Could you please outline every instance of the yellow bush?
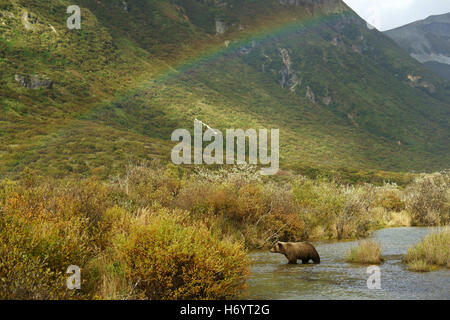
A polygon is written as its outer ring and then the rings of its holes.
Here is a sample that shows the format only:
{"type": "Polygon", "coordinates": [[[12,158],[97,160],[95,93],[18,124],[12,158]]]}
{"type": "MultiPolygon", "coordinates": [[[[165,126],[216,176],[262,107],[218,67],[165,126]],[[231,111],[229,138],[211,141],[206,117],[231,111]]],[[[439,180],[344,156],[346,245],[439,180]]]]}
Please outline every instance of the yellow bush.
{"type": "Polygon", "coordinates": [[[381,207],[389,211],[393,211],[397,212],[401,211],[405,209],[405,203],[402,199],[402,192],[397,185],[393,184],[386,184],[383,186],[377,187],[375,191],[376,195],[374,203],[374,207],[375,206],[381,207]]]}
{"type": "Polygon", "coordinates": [[[147,299],[228,299],[237,298],[245,288],[248,260],[242,245],[218,239],[203,224],[188,222],[185,212],[160,209],[145,212],[145,218],[139,218],[132,222],[129,231],[117,236],[114,243],[114,249],[122,271],[126,277],[136,287],[136,294],[143,293],[147,299]]]}
{"type": "Polygon", "coordinates": [[[406,190],[406,208],[412,215],[413,224],[418,225],[446,225],[450,223],[450,172],[442,172],[444,173],[425,174],[415,179],[413,183],[408,186],[406,190]]]}
{"type": "Polygon", "coordinates": [[[67,268],[71,265],[76,265],[82,268],[97,252],[96,242],[101,235],[95,232],[97,223],[101,219],[104,203],[100,185],[89,180],[83,181],[71,186],[45,183],[40,185],[32,185],[30,181],[26,179],[26,185],[20,184],[5,194],[0,212],[0,245],[2,249],[0,268],[0,283],[3,287],[4,298],[52,299],[84,296],[84,292],[71,292],[67,290],[65,281],[67,268]]]}
{"type": "Polygon", "coordinates": [[[76,217],[68,220],[43,217],[30,217],[25,211],[23,216],[3,212],[0,216],[0,297],[4,299],[48,299],[67,298],[80,293],[66,291],[65,273],[69,265],[83,266],[92,254],[89,238],[85,230],[87,224],[82,220],[76,217]]]}
{"type": "Polygon", "coordinates": [[[450,227],[446,227],[438,231],[432,233],[426,237],[419,243],[408,249],[407,253],[404,258],[404,262],[408,264],[410,270],[417,271],[429,271],[440,266],[450,268],[450,227]]]}
{"type": "Polygon", "coordinates": [[[358,246],[350,249],[346,256],[346,261],[351,263],[368,264],[379,264],[384,260],[381,256],[381,248],[379,243],[369,240],[365,240],[360,242],[358,246]]]}
{"type": "Polygon", "coordinates": [[[398,227],[402,226],[406,227],[411,226],[411,216],[407,211],[403,210],[404,211],[396,212],[391,212],[390,216],[390,220],[387,225],[390,226],[394,226],[398,227]]]}

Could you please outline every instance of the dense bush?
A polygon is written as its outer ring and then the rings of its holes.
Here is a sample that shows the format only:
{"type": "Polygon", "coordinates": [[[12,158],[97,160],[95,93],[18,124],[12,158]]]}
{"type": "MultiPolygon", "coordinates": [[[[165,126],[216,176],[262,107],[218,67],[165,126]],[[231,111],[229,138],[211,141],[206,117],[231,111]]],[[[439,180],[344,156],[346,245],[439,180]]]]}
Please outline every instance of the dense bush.
{"type": "Polygon", "coordinates": [[[60,299],[75,298],[122,299],[126,298],[165,299],[194,299],[237,298],[244,289],[247,272],[247,258],[242,244],[232,239],[219,238],[218,233],[213,233],[203,222],[192,220],[188,212],[166,208],[132,209],[136,204],[130,204],[129,199],[119,193],[116,188],[94,180],[70,181],[38,181],[27,176],[19,183],[5,181],[0,184],[0,299],[60,299]],[[73,292],[66,289],[66,270],[71,264],[82,268],[82,290],[73,292]]]}
{"type": "Polygon", "coordinates": [[[415,179],[415,181],[406,188],[406,208],[412,215],[412,220],[415,225],[446,225],[450,223],[450,172],[445,172],[427,175],[423,175],[415,179]]]}
{"type": "Polygon", "coordinates": [[[308,180],[295,183],[294,192],[298,204],[302,210],[302,218],[308,230],[305,235],[307,238],[324,237],[330,239],[339,239],[352,238],[366,236],[369,230],[371,222],[369,214],[369,208],[372,202],[373,196],[373,187],[369,186],[354,187],[346,186],[341,186],[333,182],[315,182],[308,180]]]}
{"type": "Polygon", "coordinates": [[[300,176],[285,176],[280,179],[261,177],[253,167],[247,166],[210,171],[176,167],[153,162],[129,166],[125,174],[114,178],[107,182],[92,179],[72,180],[53,180],[36,176],[34,172],[26,169],[19,181],[0,180],[0,298],[15,299],[56,299],[79,298],[114,299],[205,299],[238,297],[244,289],[248,266],[245,248],[268,248],[275,240],[289,241],[362,238],[378,227],[416,224],[437,225],[448,223],[448,173],[421,176],[404,189],[391,184],[376,187],[370,184],[349,186],[326,179],[313,180],[300,176]],[[71,292],[65,288],[66,271],[69,264],[82,267],[82,290],[71,292]]]}
{"type": "Polygon", "coordinates": [[[19,185],[15,191],[7,195],[2,204],[0,215],[0,296],[11,299],[43,299],[66,298],[72,295],[65,288],[65,273],[69,265],[83,266],[93,256],[96,249],[91,223],[94,217],[88,217],[92,212],[86,209],[98,201],[96,194],[92,194],[88,199],[80,198],[73,198],[73,189],[67,190],[62,189],[56,190],[49,186],[44,186],[23,188],[19,185]]]}
{"type": "Polygon", "coordinates": [[[230,170],[221,169],[214,171],[200,169],[193,173],[183,172],[179,169],[170,165],[165,168],[153,163],[149,166],[145,165],[131,166],[126,175],[117,179],[113,185],[119,190],[126,191],[128,198],[136,199],[141,207],[150,205],[155,202],[171,208],[180,208],[190,212],[191,216],[203,221],[223,234],[244,240],[247,247],[264,247],[276,240],[289,241],[297,241],[307,239],[344,239],[366,237],[373,229],[385,226],[408,226],[413,223],[418,224],[418,214],[423,206],[431,206],[435,219],[421,221],[420,225],[436,225],[448,223],[448,174],[443,173],[422,176],[404,190],[393,183],[375,187],[369,184],[352,186],[340,184],[331,180],[318,179],[314,180],[300,176],[290,176],[280,182],[276,182],[259,176],[254,168],[247,166],[236,167],[230,170]],[[434,188],[424,187],[422,181],[434,180],[434,188]],[[440,177],[437,183],[433,177],[440,177]],[[124,185],[125,180],[130,182],[124,185]]]}
{"type": "Polygon", "coordinates": [[[121,267],[126,278],[135,285],[136,295],[150,299],[228,299],[237,298],[245,287],[247,272],[247,258],[241,245],[230,241],[222,240],[211,234],[204,224],[190,222],[185,212],[161,209],[157,210],[143,210],[138,217],[133,218],[127,231],[116,236],[114,243],[117,259],[121,263],[121,267]]]}
{"type": "Polygon", "coordinates": [[[38,254],[32,255],[35,248],[39,246],[39,240],[34,240],[35,235],[24,224],[19,222],[12,218],[6,218],[2,217],[0,221],[0,299],[42,299],[65,298],[65,291],[61,289],[64,284],[61,272],[52,271],[46,261],[46,257],[38,254]]]}

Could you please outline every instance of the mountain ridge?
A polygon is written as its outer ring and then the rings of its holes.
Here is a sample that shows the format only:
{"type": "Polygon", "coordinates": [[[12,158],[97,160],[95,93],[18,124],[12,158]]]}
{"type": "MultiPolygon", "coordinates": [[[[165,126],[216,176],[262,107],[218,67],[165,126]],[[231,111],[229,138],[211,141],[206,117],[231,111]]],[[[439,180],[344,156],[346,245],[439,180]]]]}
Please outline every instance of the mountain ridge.
{"type": "Polygon", "coordinates": [[[388,36],[394,40],[398,45],[404,49],[414,58],[428,66],[432,70],[449,80],[448,74],[450,70],[450,12],[442,15],[434,15],[398,28],[384,32],[388,36]]]}

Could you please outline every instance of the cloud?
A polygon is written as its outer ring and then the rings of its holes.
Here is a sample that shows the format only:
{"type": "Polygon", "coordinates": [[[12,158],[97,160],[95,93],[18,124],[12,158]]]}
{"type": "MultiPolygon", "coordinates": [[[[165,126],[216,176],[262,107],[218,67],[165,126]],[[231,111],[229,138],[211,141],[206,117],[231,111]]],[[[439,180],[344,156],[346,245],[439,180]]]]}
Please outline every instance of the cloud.
{"type": "Polygon", "coordinates": [[[414,6],[414,0],[395,0],[397,1],[393,1],[385,2],[381,1],[377,2],[380,3],[382,8],[386,9],[397,10],[405,9],[411,7],[413,4],[414,6]]]}

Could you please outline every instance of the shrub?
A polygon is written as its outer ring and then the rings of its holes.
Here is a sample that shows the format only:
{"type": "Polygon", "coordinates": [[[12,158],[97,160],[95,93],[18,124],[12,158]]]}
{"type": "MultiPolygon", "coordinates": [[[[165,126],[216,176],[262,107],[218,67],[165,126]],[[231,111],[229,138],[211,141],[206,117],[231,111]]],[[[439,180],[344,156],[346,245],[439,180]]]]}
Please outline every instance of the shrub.
{"type": "Polygon", "coordinates": [[[386,184],[380,187],[376,187],[374,191],[375,193],[375,197],[373,206],[380,207],[385,209],[389,211],[399,212],[405,209],[405,203],[402,198],[402,192],[396,184],[386,184]]]}
{"type": "Polygon", "coordinates": [[[120,269],[129,281],[134,284],[138,296],[142,294],[149,299],[230,299],[238,297],[244,289],[247,272],[247,258],[242,245],[219,239],[213,234],[201,223],[193,223],[187,219],[186,213],[182,211],[162,209],[144,210],[140,216],[131,221],[129,230],[117,236],[114,242],[114,248],[117,259],[120,263],[120,269]]]}
{"type": "Polygon", "coordinates": [[[323,181],[313,181],[302,177],[293,181],[293,193],[300,216],[304,226],[304,238],[310,238],[313,231],[317,232],[318,228],[323,229],[321,233],[326,235],[326,238],[337,238],[336,221],[337,217],[340,216],[345,207],[346,200],[346,196],[341,188],[335,183],[323,181]]]}
{"type": "Polygon", "coordinates": [[[68,217],[56,214],[52,215],[38,207],[36,211],[26,203],[22,197],[18,196],[7,200],[7,205],[3,207],[3,211],[0,215],[0,297],[4,299],[54,299],[71,297],[72,293],[68,292],[65,285],[66,271],[69,265],[83,266],[92,255],[92,245],[87,231],[88,225],[87,220],[76,216],[68,217]],[[20,208],[20,211],[13,211],[14,207],[20,208]]]}
{"type": "Polygon", "coordinates": [[[231,235],[244,240],[247,247],[261,247],[269,243],[276,237],[288,241],[296,241],[302,239],[304,231],[303,223],[294,202],[291,190],[285,186],[281,186],[270,182],[263,184],[246,176],[240,176],[236,172],[224,180],[216,179],[214,175],[208,176],[203,171],[201,176],[196,175],[190,178],[180,191],[174,203],[174,207],[189,211],[194,218],[207,222],[209,226],[216,229],[220,226],[222,234],[231,235]]]}
{"type": "Polygon", "coordinates": [[[346,200],[345,207],[339,213],[336,220],[337,239],[354,238],[367,236],[370,230],[370,227],[373,221],[369,215],[369,208],[374,198],[373,186],[369,185],[364,186],[359,188],[351,187],[346,188],[345,192],[346,196],[346,200]]]}
{"type": "Polygon", "coordinates": [[[441,173],[438,173],[423,175],[415,179],[415,181],[406,188],[406,208],[412,215],[412,222],[416,225],[446,225],[450,223],[450,176],[449,172],[445,172],[441,173]]]}
{"type": "Polygon", "coordinates": [[[390,214],[390,218],[387,224],[389,226],[401,227],[402,226],[406,227],[411,226],[411,217],[410,213],[404,210],[403,211],[397,212],[391,212],[390,214]]]}
{"type": "MultiPolygon", "coordinates": [[[[347,239],[367,236],[372,229],[384,226],[400,226],[414,224],[438,225],[449,222],[449,174],[445,173],[420,176],[404,190],[390,183],[377,188],[370,184],[350,186],[323,179],[312,180],[301,176],[285,176],[272,179],[258,175],[255,167],[247,166],[213,170],[182,168],[152,162],[129,166],[125,174],[106,183],[91,179],[52,180],[36,176],[32,170],[25,170],[19,181],[1,180],[0,188],[0,299],[48,299],[85,298],[108,299],[205,299],[238,297],[244,289],[248,263],[244,248],[263,248],[276,241],[298,241],[310,239],[347,239]],[[66,269],[71,263],[80,266],[83,272],[82,291],[70,292],[65,289],[66,269]]],[[[410,268],[417,270],[427,270],[438,265],[448,265],[448,237],[433,244],[422,244],[409,251],[407,257],[410,268]]],[[[378,243],[363,242],[348,253],[348,261],[364,263],[379,263],[381,254],[378,243]]]]}
{"type": "Polygon", "coordinates": [[[69,292],[66,287],[66,270],[71,265],[76,265],[82,268],[101,250],[105,235],[99,227],[107,205],[107,191],[104,185],[91,179],[70,181],[65,183],[53,181],[38,181],[29,177],[14,185],[7,183],[3,189],[2,202],[0,209],[0,245],[2,250],[0,268],[0,273],[3,298],[12,299],[51,299],[75,297],[88,297],[90,293],[83,291],[69,292]]]}
{"type": "Polygon", "coordinates": [[[60,291],[63,284],[60,271],[57,273],[49,269],[44,256],[32,255],[33,249],[39,245],[38,241],[33,240],[33,235],[29,229],[24,224],[4,216],[0,216],[0,299],[51,299],[66,296],[60,291]]]}
{"type": "MultiPolygon", "coordinates": [[[[251,247],[263,247],[272,243],[276,240],[287,241],[299,241],[305,238],[305,225],[301,216],[300,211],[296,205],[292,191],[288,185],[280,185],[270,182],[264,184],[261,190],[260,211],[247,226],[247,231],[252,231],[254,235],[249,232],[245,233],[246,244],[251,247]]],[[[242,201],[246,201],[244,198],[242,201]]]]}
{"type": "Polygon", "coordinates": [[[407,263],[410,270],[417,271],[429,271],[440,266],[450,268],[450,227],[445,227],[445,228],[431,234],[426,237],[419,243],[409,249],[403,260],[407,263]]]}
{"type": "Polygon", "coordinates": [[[383,259],[381,256],[381,248],[379,243],[369,240],[365,240],[360,242],[358,246],[350,249],[346,256],[346,261],[351,263],[368,264],[378,264],[382,263],[383,259]]]}
{"type": "Polygon", "coordinates": [[[126,206],[132,205],[134,210],[151,205],[156,202],[168,207],[174,200],[184,182],[180,169],[171,164],[164,166],[160,163],[156,161],[151,162],[143,162],[136,164],[129,164],[126,168],[125,173],[110,179],[110,189],[115,192],[116,198],[121,198],[126,206]]]}
{"type": "Polygon", "coordinates": [[[361,237],[368,235],[372,220],[369,214],[369,209],[374,197],[373,187],[369,185],[357,187],[341,186],[334,182],[320,181],[313,182],[313,181],[303,179],[294,183],[293,191],[298,205],[301,209],[301,216],[304,222],[305,228],[305,237],[310,238],[313,233],[324,235],[330,239],[341,239],[361,237]]]}

